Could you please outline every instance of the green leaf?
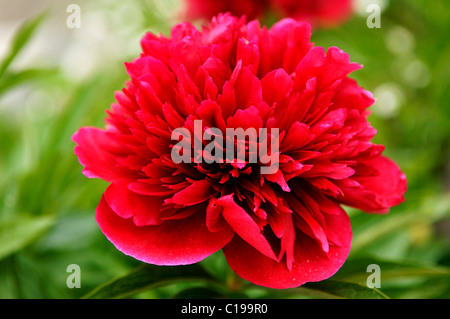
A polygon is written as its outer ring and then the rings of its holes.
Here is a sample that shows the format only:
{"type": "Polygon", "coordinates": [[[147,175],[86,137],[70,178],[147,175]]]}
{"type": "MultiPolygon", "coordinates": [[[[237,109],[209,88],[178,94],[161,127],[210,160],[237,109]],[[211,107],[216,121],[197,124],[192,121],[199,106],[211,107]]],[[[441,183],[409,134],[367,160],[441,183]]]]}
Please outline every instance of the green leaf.
{"type": "Polygon", "coordinates": [[[349,259],[333,278],[336,279],[340,279],[354,282],[365,283],[371,272],[367,272],[367,267],[372,264],[376,264],[380,267],[381,283],[383,287],[383,281],[388,280],[411,278],[430,278],[435,277],[450,278],[450,267],[419,265],[415,264],[386,261],[374,258],[363,257],[361,258],[357,258],[349,259]]]}
{"type": "MultiPolygon", "coordinates": [[[[373,243],[381,238],[384,238],[389,235],[395,233],[400,229],[404,229],[406,226],[419,219],[416,215],[410,214],[402,213],[404,214],[387,216],[382,220],[375,219],[372,224],[365,228],[355,230],[355,235],[352,244],[352,249],[351,253],[355,254],[360,251],[367,246],[373,243]]],[[[379,216],[373,216],[376,218],[379,216]]]]}
{"type": "Polygon", "coordinates": [[[0,80],[7,69],[14,59],[20,52],[23,48],[29,41],[37,28],[42,22],[46,16],[48,12],[45,12],[32,19],[25,22],[19,29],[14,37],[11,47],[9,52],[0,64],[0,80]]]}
{"type": "Polygon", "coordinates": [[[55,221],[53,217],[49,216],[42,216],[38,217],[18,217],[11,219],[0,221],[0,260],[20,250],[32,242],[50,228],[55,221]]]}
{"type": "Polygon", "coordinates": [[[2,81],[0,81],[0,95],[5,91],[10,88],[31,80],[38,79],[49,76],[56,75],[57,73],[57,69],[30,69],[26,70],[13,73],[5,73],[3,77],[2,81]]]}
{"type": "Polygon", "coordinates": [[[159,266],[144,264],[137,267],[126,274],[101,285],[82,298],[98,299],[123,298],[138,293],[155,286],[159,286],[170,283],[193,280],[207,282],[217,285],[218,283],[212,281],[210,276],[197,264],[184,266],[159,266]]]}
{"type": "Polygon", "coordinates": [[[306,289],[310,295],[317,294],[323,295],[323,298],[332,298],[355,299],[390,299],[388,297],[376,288],[370,288],[366,286],[357,283],[341,281],[331,280],[325,280],[325,281],[313,283],[308,283],[303,286],[303,289],[306,289]]]}
{"type": "Polygon", "coordinates": [[[342,281],[328,279],[324,281],[304,284],[303,286],[296,288],[281,290],[276,290],[259,287],[254,287],[254,291],[252,295],[256,298],[272,298],[295,299],[390,299],[383,293],[375,288],[370,288],[365,285],[357,283],[342,281]]]}

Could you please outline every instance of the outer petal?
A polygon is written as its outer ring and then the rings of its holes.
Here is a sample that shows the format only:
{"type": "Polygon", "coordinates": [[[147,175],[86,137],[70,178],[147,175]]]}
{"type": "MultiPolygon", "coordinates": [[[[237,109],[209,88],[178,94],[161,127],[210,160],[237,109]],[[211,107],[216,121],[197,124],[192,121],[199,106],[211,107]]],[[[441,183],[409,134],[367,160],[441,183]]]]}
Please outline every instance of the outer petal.
{"type": "Polygon", "coordinates": [[[102,231],[109,240],[122,252],[144,262],[159,265],[180,265],[196,263],[222,248],[226,244],[230,241],[234,234],[232,230],[227,228],[219,232],[211,232],[206,228],[204,211],[200,211],[183,220],[167,220],[163,224],[156,226],[136,226],[131,219],[124,219],[118,216],[109,206],[103,196],[96,210],[96,219],[102,231]]]}
{"type": "Polygon", "coordinates": [[[112,184],[105,190],[105,200],[113,211],[122,218],[128,218],[133,217],[133,221],[137,226],[156,225],[162,223],[160,212],[161,207],[165,198],[153,196],[146,196],[138,194],[128,189],[127,185],[112,184]]]}
{"type": "Polygon", "coordinates": [[[72,139],[77,145],[73,151],[78,157],[79,161],[84,167],[83,174],[90,178],[100,178],[110,182],[119,181],[132,180],[136,173],[119,164],[117,161],[118,158],[123,158],[127,156],[126,150],[111,137],[106,131],[97,128],[85,127],[79,130],[73,135],[72,139]]]}
{"type": "Polygon", "coordinates": [[[327,227],[333,230],[339,239],[340,245],[330,245],[330,249],[328,253],[324,253],[318,243],[298,230],[296,232],[294,251],[294,260],[291,271],[289,271],[283,258],[279,263],[263,255],[237,236],[227,245],[223,249],[227,260],[231,268],[241,277],[255,284],[277,289],[292,288],[297,287],[307,282],[321,281],[330,277],[342,266],[347,257],[350,250],[352,233],[349,219],[345,211],[338,215],[327,215],[327,227]]]}
{"type": "Polygon", "coordinates": [[[379,156],[357,167],[355,175],[352,180],[358,182],[354,185],[350,185],[345,181],[341,182],[337,181],[338,185],[344,194],[341,198],[341,201],[346,204],[366,211],[379,212],[383,213],[388,212],[390,207],[398,205],[404,201],[404,194],[407,189],[407,182],[405,174],[401,170],[395,162],[384,156],[379,156]]]}

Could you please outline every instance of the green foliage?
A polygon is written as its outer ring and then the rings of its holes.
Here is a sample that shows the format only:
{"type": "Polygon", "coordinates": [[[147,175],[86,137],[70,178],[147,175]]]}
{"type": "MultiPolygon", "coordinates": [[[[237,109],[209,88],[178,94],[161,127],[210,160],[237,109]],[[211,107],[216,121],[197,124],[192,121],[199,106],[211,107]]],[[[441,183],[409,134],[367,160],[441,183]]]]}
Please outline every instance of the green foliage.
{"type": "Polygon", "coordinates": [[[9,53],[5,56],[0,64],[0,79],[1,79],[16,56],[21,52],[24,47],[29,41],[39,26],[43,21],[46,16],[46,11],[38,16],[28,21],[20,27],[15,36],[10,49],[9,53]]]}
{"type": "MultiPolygon", "coordinates": [[[[354,235],[351,254],[342,268],[328,280],[281,291],[255,286],[237,277],[231,270],[220,251],[195,265],[176,267],[161,267],[143,264],[117,251],[98,229],[95,220],[95,208],[107,184],[100,180],[87,180],[81,173],[82,168],[73,152],[72,134],[83,125],[104,126],[104,110],[114,101],[114,91],[121,89],[126,78],[123,61],[139,55],[137,44],[135,54],[113,58],[95,66],[81,82],[65,72],[60,65],[48,66],[44,63],[18,68],[16,63],[29,47],[30,42],[51,18],[65,13],[50,11],[28,20],[18,28],[4,56],[0,60],[0,298],[304,298],[450,298],[450,108],[448,102],[450,98],[450,44],[447,40],[450,21],[448,3],[443,0],[434,2],[398,0],[389,2],[382,14],[382,29],[366,28],[366,16],[355,16],[345,25],[332,29],[315,31],[312,40],[322,47],[337,46],[349,53],[352,60],[365,66],[351,76],[379,98],[369,119],[378,132],[375,142],[386,145],[386,154],[398,162],[407,175],[409,186],[405,203],[392,209],[388,215],[372,215],[348,208],[354,235]],[[66,288],[68,264],[78,264],[81,268],[81,288],[66,288]],[[378,264],[381,270],[381,289],[368,288],[366,284],[369,264],[378,264]],[[10,105],[7,98],[22,93],[22,100],[16,104],[10,105]],[[405,37],[410,40],[410,48],[394,46],[405,37]],[[394,96],[394,109],[383,109],[385,101],[391,102],[394,96]]],[[[111,39],[123,29],[126,37],[138,38],[146,31],[167,33],[175,22],[167,16],[177,5],[176,1],[163,2],[143,0],[132,4],[143,14],[140,24],[134,30],[120,24],[112,30],[111,39]]],[[[114,13],[122,6],[116,1],[99,1],[88,8],[114,13]]]]}
{"type": "Polygon", "coordinates": [[[296,288],[300,290],[300,295],[313,296],[311,297],[341,299],[339,298],[352,299],[388,299],[388,297],[381,292],[375,288],[369,288],[365,285],[360,284],[351,282],[338,281],[332,280],[327,280],[320,282],[307,284],[303,287],[299,288],[296,288]],[[306,291],[302,292],[302,288],[304,290],[306,287],[306,291]]]}
{"type": "Polygon", "coordinates": [[[168,282],[181,281],[186,282],[191,280],[206,281],[210,279],[209,275],[203,270],[203,268],[197,265],[163,267],[159,266],[142,264],[125,275],[104,284],[98,287],[84,297],[94,299],[117,298],[126,297],[148,289],[153,286],[162,285],[167,285],[168,282]]]}
{"type": "Polygon", "coordinates": [[[54,218],[45,216],[33,217],[26,217],[18,216],[10,220],[4,220],[0,222],[0,241],[2,245],[0,248],[0,260],[24,248],[42,234],[46,232],[54,222],[54,218]]]}

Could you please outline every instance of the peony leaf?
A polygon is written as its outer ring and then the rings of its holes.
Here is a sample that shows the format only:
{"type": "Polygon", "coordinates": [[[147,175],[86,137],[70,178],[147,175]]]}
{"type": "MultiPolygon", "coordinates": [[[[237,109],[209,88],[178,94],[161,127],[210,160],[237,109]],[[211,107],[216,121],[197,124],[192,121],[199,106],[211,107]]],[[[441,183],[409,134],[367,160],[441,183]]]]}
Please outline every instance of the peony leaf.
{"type": "Polygon", "coordinates": [[[309,283],[305,284],[303,289],[309,290],[311,295],[314,291],[314,293],[323,294],[322,298],[332,298],[355,299],[389,299],[389,297],[384,294],[379,290],[375,288],[370,288],[364,285],[356,283],[342,281],[330,280],[325,280],[325,281],[313,283],[309,283]]]}
{"type": "Polygon", "coordinates": [[[362,257],[360,258],[355,258],[347,260],[346,262],[333,278],[365,284],[372,272],[367,272],[367,267],[372,264],[377,264],[380,268],[381,285],[383,288],[383,282],[390,280],[410,278],[416,278],[427,277],[425,278],[437,277],[450,278],[450,268],[441,266],[428,266],[409,263],[404,263],[381,260],[374,258],[362,257]]]}
{"type": "MultiPolygon", "coordinates": [[[[397,215],[392,214],[387,216],[382,220],[378,220],[375,215],[369,216],[370,217],[363,216],[362,220],[373,220],[373,222],[364,227],[357,228],[358,225],[353,228],[355,235],[352,244],[352,254],[355,254],[361,251],[368,246],[371,245],[381,238],[385,238],[389,235],[395,233],[416,221],[420,219],[420,216],[418,217],[412,214],[409,214],[405,213],[397,215]]],[[[357,218],[352,219],[352,225],[358,223],[353,221],[357,218]]]]}
{"type": "Polygon", "coordinates": [[[27,81],[39,79],[40,80],[47,77],[53,76],[57,74],[57,69],[41,69],[37,68],[35,69],[30,69],[22,71],[14,72],[15,73],[6,72],[3,78],[0,82],[0,95],[6,91],[6,90],[11,88],[22,84],[27,81]]]}
{"type": "Polygon", "coordinates": [[[362,284],[343,281],[331,280],[330,279],[324,281],[307,283],[300,287],[281,291],[277,290],[273,292],[272,291],[262,296],[262,298],[271,298],[294,299],[298,298],[301,299],[307,298],[318,299],[388,299],[390,298],[375,288],[370,288],[362,284]]]}
{"type": "Polygon", "coordinates": [[[20,52],[24,46],[28,43],[32,36],[35,31],[42,22],[46,16],[48,12],[44,12],[36,17],[25,22],[19,29],[16,33],[14,38],[9,52],[0,63],[0,80],[7,69],[14,59],[20,52]]]}
{"type": "Polygon", "coordinates": [[[55,220],[50,216],[41,216],[39,217],[19,217],[12,219],[0,221],[0,260],[20,250],[32,242],[52,226],[55,220]]]}
{"type": "Polygon", "coordinates": [[[188,281],[205,282],[217,284],[211,280],[211,277],[198,264],[182,266],[159,266],[147,264],[142,264],[124,275],[114,279],[101,285],[86,295],[81,298],[86,299],[102,299],[123,298],[146,290],[151,287],[158,286],[175,282],[188,281]]]}

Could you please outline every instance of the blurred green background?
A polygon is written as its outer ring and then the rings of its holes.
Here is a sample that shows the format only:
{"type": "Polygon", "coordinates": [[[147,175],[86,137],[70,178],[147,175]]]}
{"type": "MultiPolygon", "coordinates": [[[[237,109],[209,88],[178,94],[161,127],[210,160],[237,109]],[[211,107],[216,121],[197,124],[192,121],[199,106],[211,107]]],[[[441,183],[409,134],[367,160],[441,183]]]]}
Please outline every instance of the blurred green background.
{"type": "Polygon", "coordinates": [[[78,298],[83,296],[148,298],[197,297],[206,296],[252,298],[450,298],[450,102],[450,6],[447,0],[431,1],[419,0],[355,1],[356,14],[350,21],[334,29],[316,30],[311,39],[318,46],[337,46],[350,54],[351,60],[365,67],[351,75],[364,87],[373,92],[377,100],[369,120],[379,132],[374,141],[386,145],[385,153],[396,161],[407,175],[409,186],[405,202],[384,216],[370,215],[348,208],[354,234],[352,251],[344,267],[329,281],[281,291],[254,286],[234,276],[220,251],[193,267],[167,267],[141,266],[140,262],[119,252],[102,234],[95,221],[95,208],[108,183],[95,179],[88,179],[81,174],[82,167],[73,153],[72,134],[82,126],[104,126],[105,111],[114,100],[114,91],[121,89],[127,77],[123,63],[140,55],[139,40],[146,31],[167,34],[181,9],[181,0],[159,1],[76,1],[81,9],[81,28],[69,29],[66,24],[68,1],[0,0],[0,154],[0,298],[78,298]],[[366,8],[372,2],[382,7],[381,28],[368,29],[366,8]],[[366,288],[368,264],[379,264],[381,271],[381,286],[377,291],[366,288]],[[81,270],[81,288],[68,288],[66,284],[69,264],[78,264],[81,270]]]}

